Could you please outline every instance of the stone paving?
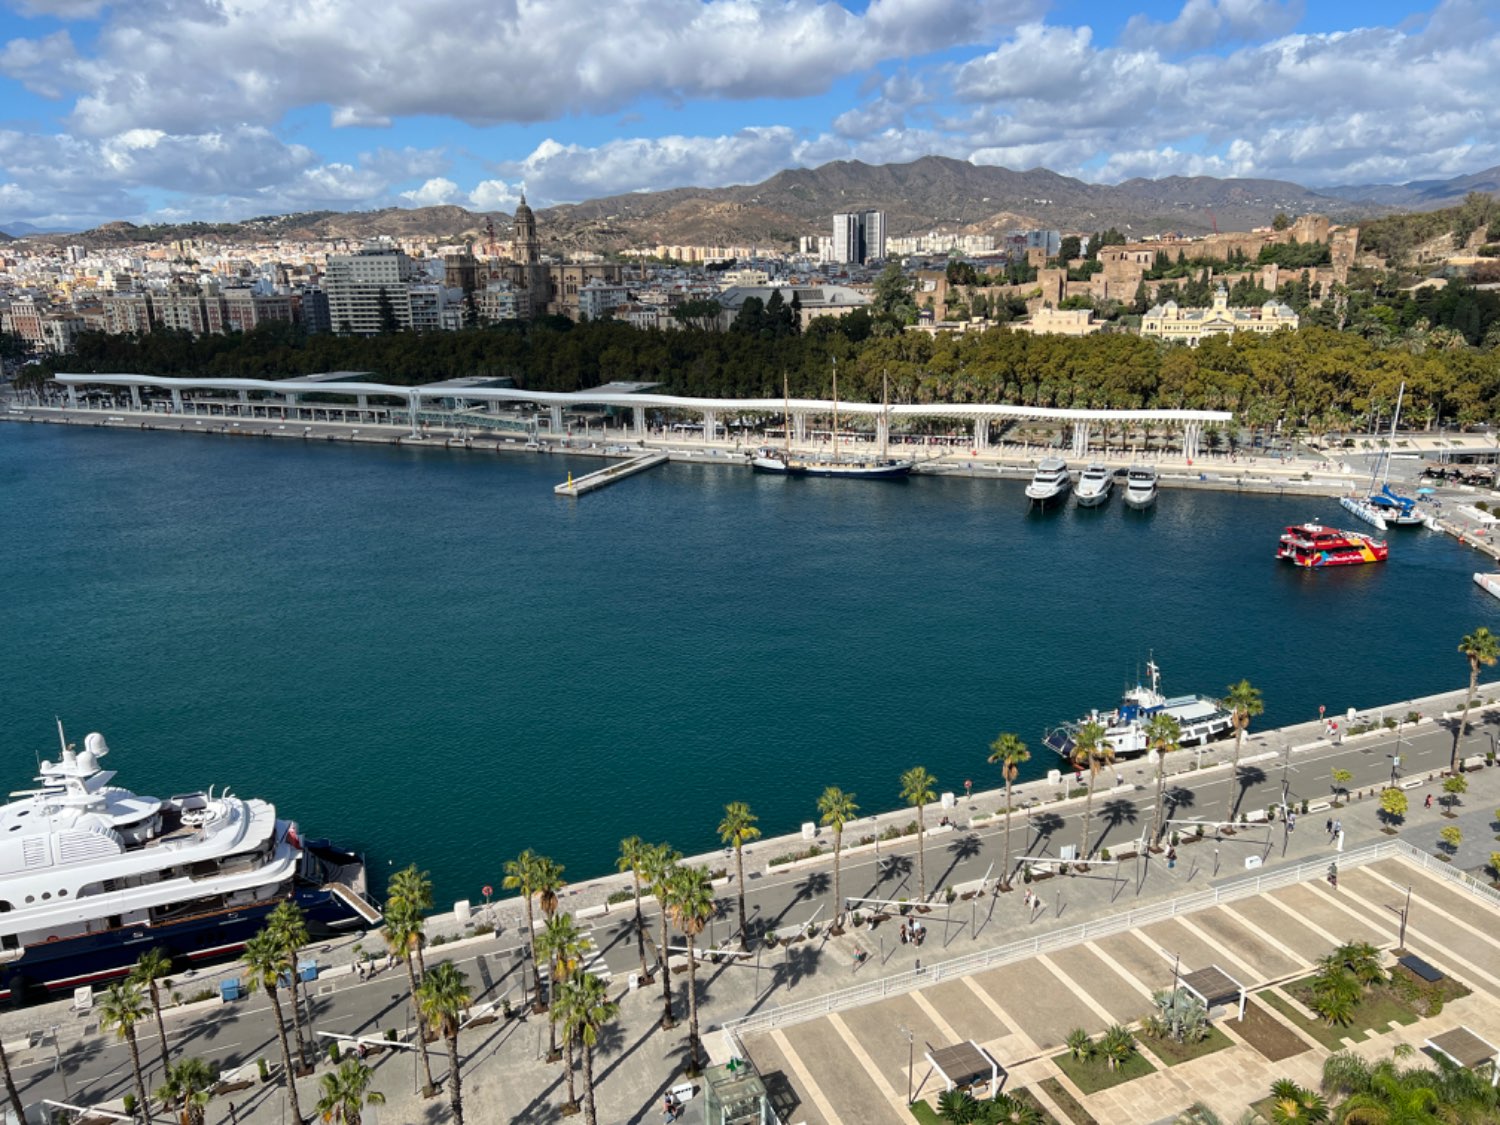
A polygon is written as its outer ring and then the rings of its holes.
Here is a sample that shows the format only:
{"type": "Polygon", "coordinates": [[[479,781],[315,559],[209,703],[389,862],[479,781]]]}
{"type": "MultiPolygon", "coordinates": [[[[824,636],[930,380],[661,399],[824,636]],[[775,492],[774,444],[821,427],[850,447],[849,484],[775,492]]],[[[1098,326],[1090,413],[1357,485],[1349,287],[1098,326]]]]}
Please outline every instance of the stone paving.
{"type": "MultiPolygon", "coordinates": [[[[810,1125],[900,1125],[911,1120],[904,1106],[906,1083],[934,1102],[941,1084],[921,1055],[925,1049],[972,1038],[1010,1071],[1007,1089],[1030,1088],[1046,1106],[1050,1100],[1038,1085],[1054,1078],[1100,1122],[1148,1125],[1202,1102],[1226,1121],[1236,1118],[1282,1076],[1316,1088],[1326,1050],[1307,1040],[1306,1051],[1272,1063],[1236,1033],[1237,1021],[1227,1013],[1214,1021],[1233,1043],[1227,1050],[1169,1067],[1143,1041],[1143,1052],[1157,1072],[1092,1095],[1084,1095],[1052,1060],[1076,1026],[1096,1035],[1113,1022],[1134,1023],[1149,1011],[1152,992],[1171,986],[1176,955],[1183,973],[1217,963],[1253,992],[1303,976],[1336,942],[1367,939],[1388,950],[1395,946],[1400,921],[1394,912],[1412,887],[1406,947],[1471,988],[1473,995],[1449,1002],[1439,1015],[1392,1029],[1346,1029],[1345,1044],[1373,1057],[1460,1025],[1500,1043],[1500,900],[1482,898],[1403,857],[1344,870],[1335,889],[1322,878],[1202,910],[805,1023],[746,1037],[743,1047],[779,1093],[783,1120],[810,1125]],[[908,1073],[905,1028],[916,1036],[915,1067],[908,1073]]],[[[1289,1020],[1269,1007],[1275,1020],[1296,1030],[1289,1020]]]]}

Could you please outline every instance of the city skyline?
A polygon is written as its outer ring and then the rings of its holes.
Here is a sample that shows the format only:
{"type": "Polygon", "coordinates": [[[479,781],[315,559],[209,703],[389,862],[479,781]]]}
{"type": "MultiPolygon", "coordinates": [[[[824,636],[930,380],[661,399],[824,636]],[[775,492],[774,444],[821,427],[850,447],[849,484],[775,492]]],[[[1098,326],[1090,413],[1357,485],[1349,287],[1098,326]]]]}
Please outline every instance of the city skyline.
{"type": "Polygon", "coordinates": [[[1500,51],[1496,0],[1306,5],[1293,0],[1142,0],[1123,8],[1082,0],[872,0],[862,3],[666,0],[593,9],[565,3],[486,10],[447,3],[424,5],[419,22],[396,0],[272,10],[259,1],[109,4],[101,0],[11,0],[0,12],[0,83],[9,111],[0,127],[0,223],[76,229],[119,218],[138,222],[234,219],[286,211],[448,204],[512,211],[522,191],[538,206],[633,191],[757,182],[781,170],[848,158],[883,164],[933,153],[1020,169],[1043,166],[1096,183],[1175,174],[1282,178],[1317,187],[1459,175],[1500,163],[1500,138],[1487,119],[1488,60],[1500,51]]]}

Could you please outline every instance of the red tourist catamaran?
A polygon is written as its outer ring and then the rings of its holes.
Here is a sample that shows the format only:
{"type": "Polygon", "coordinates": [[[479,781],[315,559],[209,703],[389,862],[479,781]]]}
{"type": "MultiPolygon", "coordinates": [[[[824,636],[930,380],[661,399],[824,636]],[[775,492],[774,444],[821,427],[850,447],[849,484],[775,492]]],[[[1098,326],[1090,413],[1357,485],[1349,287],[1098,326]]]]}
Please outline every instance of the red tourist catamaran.
{"type": "Polygon", "coordinates": [[[1386,542],[1356,532],[1326,527],[1312,522],[1286,527],[1281,537],[1277,557],[1304,568],[1351,565],[1384,561],[1388,554],[1388,546],[1386,542]]]}

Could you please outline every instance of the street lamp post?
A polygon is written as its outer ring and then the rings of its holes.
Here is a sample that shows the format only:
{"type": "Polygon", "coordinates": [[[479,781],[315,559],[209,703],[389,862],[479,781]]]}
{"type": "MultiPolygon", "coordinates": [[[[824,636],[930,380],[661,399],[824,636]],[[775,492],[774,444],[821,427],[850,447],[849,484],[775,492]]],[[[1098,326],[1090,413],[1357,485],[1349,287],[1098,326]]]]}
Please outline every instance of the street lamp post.
{"type": "Polygon", "coordinates": [[[907,1103],[909,1107],[914,1102],[912,1086],[914,1067],[914,1033],[903,1025],[898,1025],[898,1031],[907,1038],[909,1047],[908,1080],[907,1103]]]}
{"type": "Polygon", "coordinates": [[[1404,951],[1405,947],[1405,938],[1411,898],[1411,888],[1409,884],[1406,889],[1405,903],[1400,909],[1387,903],[1385,907],[1397,915],[1400,920],[1397,948],[1404,951]]]}

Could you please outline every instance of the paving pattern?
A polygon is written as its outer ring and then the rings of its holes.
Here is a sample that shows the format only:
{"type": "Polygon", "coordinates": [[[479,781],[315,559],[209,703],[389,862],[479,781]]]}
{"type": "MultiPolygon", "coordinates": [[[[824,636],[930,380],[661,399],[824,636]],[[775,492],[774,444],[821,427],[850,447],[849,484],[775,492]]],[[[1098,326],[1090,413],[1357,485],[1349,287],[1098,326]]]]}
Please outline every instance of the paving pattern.
{"type": "Polygon", "coordinates": [[[782,1120],[810,1125],[907,1125],[911,1119],[904,1106],[908,1082],[933,1101],[942,1087],[923,1057],[924,1050],[972,1038],[1010,1070],[1009,1088],[1028,1087],[1052,1108],[1037,1084],[1054,1077],[1100,1121],[1148,1125],[1201,1101],[1225,1119],[1235,1119],[1279,1077],[1315,1085],[1326,1051],[1300,1032],[1310,1049],[1271,1063],[1236,1033],[1236,1021],[1223,1015],[1215,1021],[1234,1044],[1225,1051],[1169,1067],[1142,1045],[1158,1072],[1089,1096],[1078,1090],[1052,1061],[1075,1026],[1096,1035],[1113,1022],[1131,1024],[1149,1012],[1152,992],[1172,986],[1175,960],[1181,973],[1216,964],[1254,991],[1301,977],[1336,943],[1356,939],[1394,948],[1407,886],[1412,889],[1406,946],[1472,988],[1473,995],[1447,1003],[1441,1015],[1392,1029],[1349,1029],[1345,1044],[1368,1054],[1385,1053],[1399,1041],[1420,1046],[1426,1037],[1461,1024],[1496,1042],[1500,1031],[1500,909],[1401,858],[1343,871],[1336,889],[1321,881],[1305,883],[1151,924],[1134,931],[1080,944],[748,1039],[744,1046],[777,1095],[782,1120]]]}

